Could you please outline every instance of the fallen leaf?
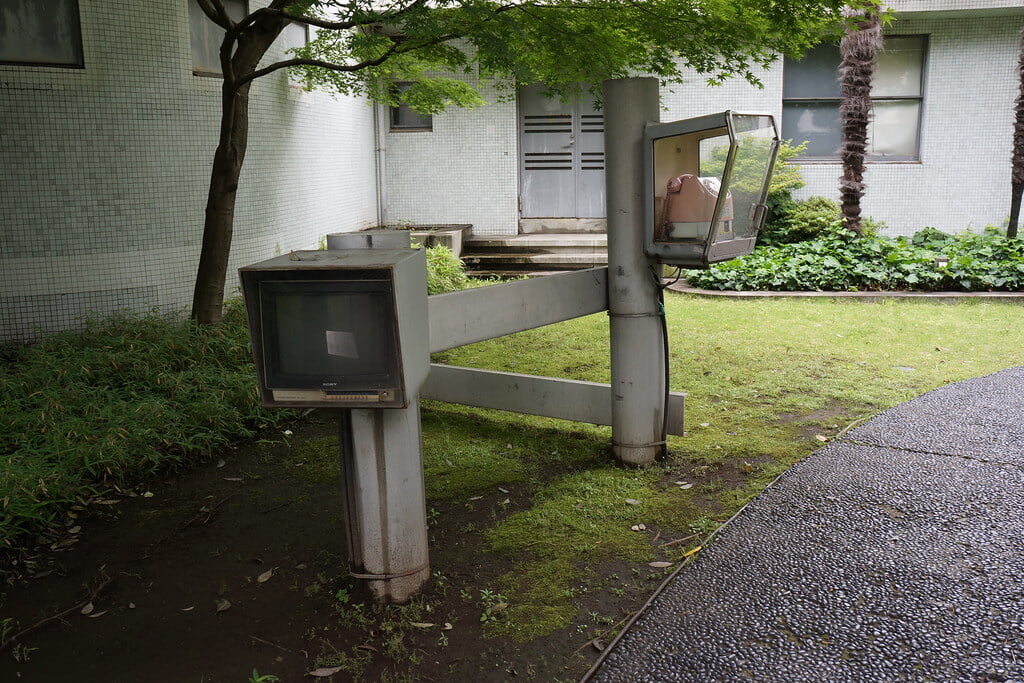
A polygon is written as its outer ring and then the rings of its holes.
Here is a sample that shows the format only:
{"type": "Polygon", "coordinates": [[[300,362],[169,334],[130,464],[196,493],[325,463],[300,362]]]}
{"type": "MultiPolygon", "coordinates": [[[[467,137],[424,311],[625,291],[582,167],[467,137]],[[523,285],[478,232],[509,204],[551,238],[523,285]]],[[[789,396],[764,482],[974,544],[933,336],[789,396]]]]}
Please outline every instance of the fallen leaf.
{"type": "Polygon", "coordinates": [[[361,650],[379,653],[379,650],[371,645],[366,644],[356,645],[356,649],[361,650]]]}
{"type": "Polygon", "coordinates": [[[135,605],[133,602],[129,602],[128,607],[130,609],[135,609],[136,606],[135,605]]]}
{"type": "Polygon", "coordinates": [[[449,459],[446,459],[445,461],[448,466],[454,468],[455,466],[453,462],[449,459]]]}
{"type": "Polygon", "coordinates": [[[647,565],[653,568],[666,568],[672,566],[673,564],[672,562],[662,561],[654,561],[656,562],[651,562],[647,565]]]}
{"type": "Polygon", "coordinates": [[[592,646],[599,652],[604,652],[605,647],[602,641],[598,639],[592,640],[592,646]]]}
{"type": "Polygon", "coordinates": [[[819,434],[815,436],[815,440],[816,439],[821,442],[826,442],[828,441],[828,437],[819,434]]]}
{"type": "Polygon", "coordinates": [[[87,615],[91,614],[94,610],[94,606],[92,602],[89,602],[81,608],[80,613],[83,615],[87,615]]]}
{"type": "Polygon", "coordinates": [[[242,477],[224,477],[223,479],[226,481],[240,482],[243,481],[242,477]]]}
{"type": "Polygon", "coordinates": [[[81,526],[76,525],[69,528],[68,531],[69,534],[78,534],[81,530],[81,526]]]}
{"type": "Polygon", "coordinates": [[[683,554],[679,559],[683,559],[692,555],[696,553],[701,550],[702,550],[702,546],[698,546],[683,554]]]}
{"type": "Polygon", "coordinates": [[[687,490],[693,488],[694,484],[692,483],[684,483],[679,485],[680,490],[687,490]]]}
{"type": "Polygon", "coordinates": [[[442,630],[446,630],[445,631],[453,629],[453,625],[449,622],[445,622],[442,628],[442,630]]]}
{"type": "Polygon", "coordinates": [[[482,499],[484,497],[482,496],[475,496],[469,498],[469,501],[477,501],[482,499]]]}
{"type": "Polygon", "coordinates": [[[194,606],[190,606],[186,608],[184,608],[180,611],[187,612],[194,610],[194,606]]]}
{"type": "Polygon", "coordinates": [[[226,465],[226,461],[223,459],[219,459],[216,466],[218,468],[222,468],[226,465]]]}
{"type": "Polygon", "coordinates": [[[102,616],[106,614],[109,610],[103,610],[105,611],[98,612],[88,615],[89,618],[97,618],[102,616]]]}
{"type": "Polygon", "coordinates": [[[625,502],[630,505],[639,505],[643,503],[639,500],[629,498],[631,499],[625,499],[625,502]]]}
{"type": "Polygon", "coordinates": [[[434,623],[420,622],[410,622],[410,625],[417,628],[426,629],[431,628],[436,625],[434,623]]]}
{"type": "Polygon", "coordinates": [[[115,505],[121,501],[117,499],[105,499],[103,500],[99,500],[95,501],[96,504],[105,505],[115,505]]]}
{"type": "Polygon", "coordinates": [[[231,603],[226,599],[221,599],[216,601],[216,612],[220,612],[225,611],[231,607],[231,603]]]}
{"type": "Polygon", "coordinates": [[[509,450],[513,449],[513,445],[511,443],[507,443],[506,446],[507,449],[509,450]]]}
{"type": "Polygon", "coordinates": [[[273,575],[274,569],[272,568],[260,574],[257,578],[257,583],[264,583],[270,579],[273,575]]]}
{"type": "Polygon", "coordinates": [[[307,673],[308,676],[324,678],[332,676],[341,671],[343,667],[322,667],[307,673]]]}
{"type": "Polygon", "coordinates": [[[633,531],[637,531],[637,532],[646,530],[646,525],[642,523],[639,524],[631,526],[631,530],[633,531]]]}
{"type": "Polygon", "coordinates": [[[700,423],[700,426],[703,427],[708,427],[710,426],[708,422],[707,424],[706,422],[704,423],[700,423]]]}
{"type": "Polygon", "coordinates": [[[497,487],[499,491],[500,492],[506,494],[510,493],[510,490],[506,489],[502,487],[497,487]]]}

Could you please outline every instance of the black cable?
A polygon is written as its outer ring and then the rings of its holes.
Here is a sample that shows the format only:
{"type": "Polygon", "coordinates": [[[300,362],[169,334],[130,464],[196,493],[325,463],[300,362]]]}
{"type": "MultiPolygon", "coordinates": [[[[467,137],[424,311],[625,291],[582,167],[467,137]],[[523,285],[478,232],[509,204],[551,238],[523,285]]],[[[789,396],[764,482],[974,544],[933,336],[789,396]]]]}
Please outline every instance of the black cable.
{"type": "Polygon", "coordinates": [[[670,379],[670,371],[669,356],[670,350],[666,311],[664,303],[664,290],[667,285],[663,286],[658,271],[660,264],[656,264],[651,267],[651,273],[657,286],[659,310],[661,323],[663,347],[664,385],[665,395],[663,415],[663,422],[661,439],[662,443],[662,457],[667,456],[667,442],[669,419],[670,379]]]}

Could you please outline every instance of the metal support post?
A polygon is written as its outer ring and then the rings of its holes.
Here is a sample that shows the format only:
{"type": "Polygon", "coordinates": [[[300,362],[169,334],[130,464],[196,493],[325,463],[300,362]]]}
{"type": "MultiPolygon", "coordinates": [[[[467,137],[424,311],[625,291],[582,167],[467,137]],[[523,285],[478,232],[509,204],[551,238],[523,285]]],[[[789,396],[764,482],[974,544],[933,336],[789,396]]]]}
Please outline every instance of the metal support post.
{"type": "Polygon", "coordinates": [[[413,398],[408,408],[383,410],[359,409],[343,411],[339,418],[339,434],[347,537],[352,576],[365,581],[376,599],[399,603],[405,603],[430,579],[424,483],[420,445],[421,434],[418,398],[413,398]]]}
{"type": "Polygon", "coordinates": [[[659,83],[654,77],[606,80],[603,85],[604,102],[608,241],[608,283],[610,324],[613,452],[621,462],[638,465],[650,464],[663,452],[666,390],[662,323],[656,282],[651,272],[652,263],[644,253],[643,136],[645,124],[659,121],[659,83]]]}

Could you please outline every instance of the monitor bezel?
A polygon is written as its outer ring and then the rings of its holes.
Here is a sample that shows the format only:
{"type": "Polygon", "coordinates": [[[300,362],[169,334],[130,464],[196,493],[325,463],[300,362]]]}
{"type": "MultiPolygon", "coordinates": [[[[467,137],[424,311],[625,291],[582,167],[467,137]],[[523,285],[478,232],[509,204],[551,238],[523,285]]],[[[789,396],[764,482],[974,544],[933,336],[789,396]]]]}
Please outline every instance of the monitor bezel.
{"type": "Polygon", "coordinates": [[[402,383],[398,333],[394,312],[394,292],[390,280],[332,279],[308,279],[266,278],[257,284],[260,313],[261,360],[263,375],[263,384],[268,391],[285,390],[362,391],[369,392],[388,389],[400,389],[402,383]],[[382,320],[385,327],[384,338],[388,349],[384,354],[388,362],[388,371],[384,373],[350,374],[297,374],[285,372],[279,368],[280,344],[276,299],[278,295],[298,295],[329,296],[362,293],[385,294],[391,311],[385,311],[382,320]]]}

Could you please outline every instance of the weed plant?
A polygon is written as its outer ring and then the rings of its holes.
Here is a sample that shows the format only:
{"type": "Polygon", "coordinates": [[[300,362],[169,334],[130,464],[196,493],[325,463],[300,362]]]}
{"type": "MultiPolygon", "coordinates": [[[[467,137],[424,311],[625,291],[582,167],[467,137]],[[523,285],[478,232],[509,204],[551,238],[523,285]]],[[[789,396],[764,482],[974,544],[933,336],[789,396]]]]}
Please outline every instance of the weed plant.
{"type": "Polygon", "coordinates": [[[1008,238],[992,227],[983,233],[965,233],[953,236],[929,227],[910,238],[875,235],[857,236],[837,224],[819,226],[821,216],[814,214],[808,229],[819,236],[815,239],[773,246],[760,246],[750,255],[703,270],[685,271],[688,282],[696,287],[721,290],[822,291],[893,290],[926,291],[1019,291],[1024,289],[1024,240],[1008,238]],[[943,265],[940,258],[949,260],[943,265]]]}
{"type": "Polygon", "coordinates": [[[239,302],[228,304],[222,326],[205,329],[177,317],[158,314],[126,315],[88,323],[83,330],[56,335],[36,345],[12,350],[0,371],[0,507],[0,546],[10,546],[59,526],[68,507],[102,495],[116,487],[127,487],[168,469],[178,468],[232,441],[251,436],[256,428],[289,418],[290,411],[267,411],[259,405],[244,314],[239,302]]]}

